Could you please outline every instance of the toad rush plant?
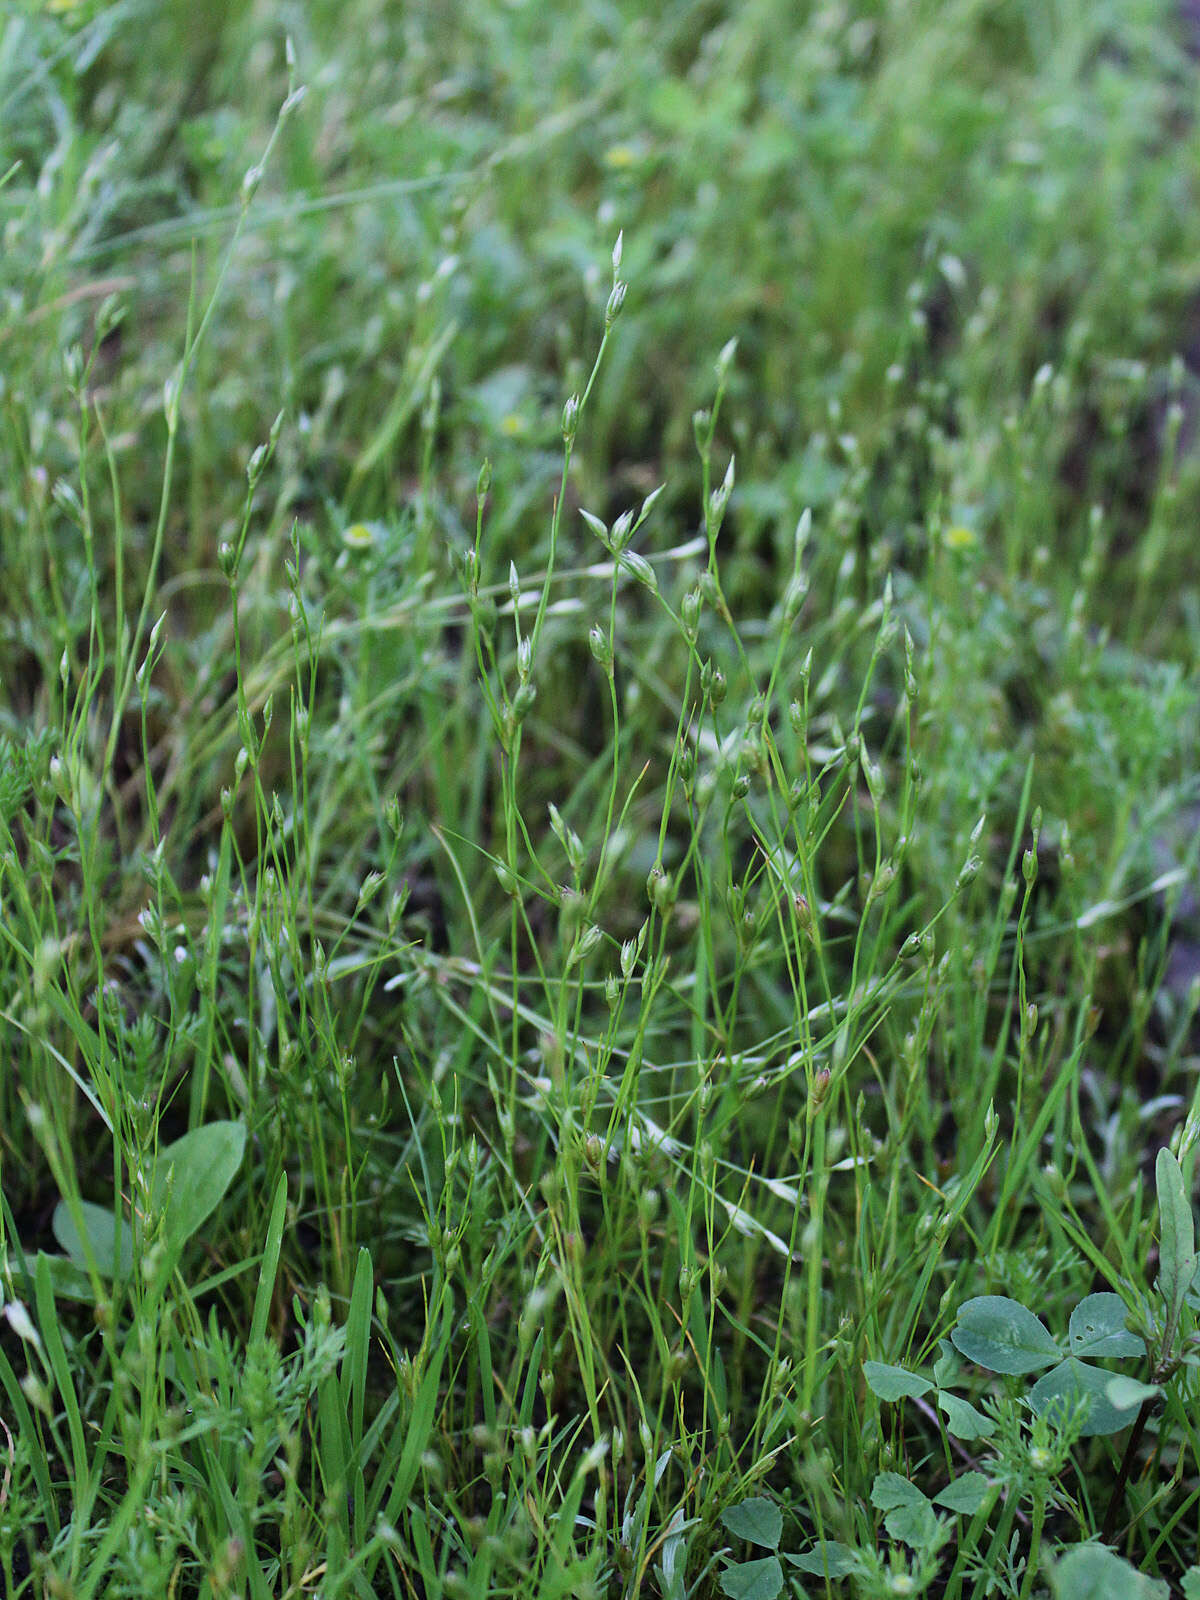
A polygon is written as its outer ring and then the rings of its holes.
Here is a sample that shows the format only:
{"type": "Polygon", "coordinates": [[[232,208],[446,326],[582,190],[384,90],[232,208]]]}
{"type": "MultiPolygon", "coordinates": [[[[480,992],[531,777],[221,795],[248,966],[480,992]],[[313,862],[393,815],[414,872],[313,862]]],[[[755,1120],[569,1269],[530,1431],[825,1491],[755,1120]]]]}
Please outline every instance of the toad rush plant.
{"type": "Polygon", "coordinates": [[[366,0],[289,7],[296,49],[279,39],[280,7],[227,6],[197,31],[186,7],[80,3],[13,7],[0,55],[0,1599],[247,1600],[702,1600],[783,1592],[989,1596],[1133,1591],[1200,1562],[1200,1408],[1190,1405],[1194,1277],[1187,1189],[1165,1162],[1159,1268],[1148,1184],[1164,1116],[1200,1128],[1195,814],[1200,726],[1194,262],[1200,257],[1195,66],[1163,38],[1171,5],[664,3],[650,25],[634,4],[407,7],[366,0]]]}

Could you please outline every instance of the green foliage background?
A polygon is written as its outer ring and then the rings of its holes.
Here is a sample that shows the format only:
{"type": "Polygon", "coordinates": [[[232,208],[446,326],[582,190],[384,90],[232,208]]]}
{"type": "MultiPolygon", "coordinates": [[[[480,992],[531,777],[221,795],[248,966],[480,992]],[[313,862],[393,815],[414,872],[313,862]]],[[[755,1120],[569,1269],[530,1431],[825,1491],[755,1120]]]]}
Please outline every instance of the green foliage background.
{"type": "MultiPolygon", "coordinates": [[[[1147,1178],[1173,1136],[1188,1183],[1196,1114],[1197,375],[1200,371],[1197,73],[1188,15],[1161,0],[703,4],[158,4],[55,3],[0,11],[0,1295],[11,1487],[0,1496],[0,1573],[8,1594],[711,1594],[731,1569],[729,1509],[771,1490],[795,1550],[829,1537],[863,1553],[859,1593],[1068,1590],[1038,1553],[1097,1537],[1121,1444],[1080,1436],[1007,1549],[956,1523],[952,1565],[905,1566],[871,1495],[880,1470],[941,1491],[954,1447],[931,1407],[881,1408],[861,1365],[932,1362],[961,1302],[1005,1294],[1058,1323],[1090,1292],[1118,1292],[1144,1335],[1159,1246],[1147,1178]],[[240,1156],[198,1206],[182,1139],[233,1123],[240,1156]]],[[[1197,1558],[1194,1397],[1186,1367],[1130,1478],[1119,1547],[1148,1579],[1180,1576],[1197,1558]]]]}

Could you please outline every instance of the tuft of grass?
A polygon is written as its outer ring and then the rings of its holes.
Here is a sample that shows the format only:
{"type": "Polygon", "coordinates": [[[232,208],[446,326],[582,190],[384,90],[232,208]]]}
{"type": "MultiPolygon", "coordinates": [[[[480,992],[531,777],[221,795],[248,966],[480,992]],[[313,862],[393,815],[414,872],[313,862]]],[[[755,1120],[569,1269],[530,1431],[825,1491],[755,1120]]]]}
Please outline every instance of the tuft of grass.
{"type": "Polygon", "coordinates": [[[411,8],[363,0],[275,12],[83,1],[29,8],[0,32],[0,1052],[0,1586],[15,1596],[636,1597],[1188,1595],[1198,1584],[1194,1178],[1197,1125],[1197,597],[1194,562],[1194,67],[1167,7],[700,5],[411,8]]]}

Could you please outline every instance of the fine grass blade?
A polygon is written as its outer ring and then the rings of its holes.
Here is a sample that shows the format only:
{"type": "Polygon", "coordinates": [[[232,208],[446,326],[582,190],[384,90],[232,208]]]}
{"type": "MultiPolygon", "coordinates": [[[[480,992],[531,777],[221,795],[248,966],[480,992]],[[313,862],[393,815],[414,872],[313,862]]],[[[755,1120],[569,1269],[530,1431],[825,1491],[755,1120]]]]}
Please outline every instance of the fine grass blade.
{"type": "Polygon", "coordinates": [[[277,1277],[286,1212],[287,1194],[287,1179],[285,1173],[281,1173],[277,1183],[264,1246],[250,1329],[249,1344],[265,1336],[277,1277]]]}

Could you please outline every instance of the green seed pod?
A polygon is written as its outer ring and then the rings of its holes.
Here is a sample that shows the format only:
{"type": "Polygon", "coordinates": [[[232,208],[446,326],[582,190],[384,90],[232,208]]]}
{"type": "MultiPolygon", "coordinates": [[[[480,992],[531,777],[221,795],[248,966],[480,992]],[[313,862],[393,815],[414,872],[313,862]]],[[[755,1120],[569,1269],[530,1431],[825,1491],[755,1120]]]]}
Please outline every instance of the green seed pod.
{"type": "Polygon", "coordinates": [[[581,401],[578,394],[573,394],[564,404],[562,416],[562,434],[565,442],[569,445],[573,444],[577,431],[581,407],[581,401]]]}
{"type": "Polygon", "coordinates": [[[690,644],[696,640],[702,607],[702,600],[698,591],[690,590],[685,594],[681,603],[681,619],[684,633],[690,644]]]}
{"type": "Polygon", "coordinates": [[[590,629],[588,638],[589,648],[593,657],[602,667],[605,671],[611,674],[613,663],[613,654],[610,640],[606,631],[597,624],[590,629]]]}
{"type": "Polygon", "coordinates": [[[536,699],[537,693],[536,686],[529,680],[519,685],[512,701],[512,710],[514,721],[518,725],[525,720],[536,699]]]}

